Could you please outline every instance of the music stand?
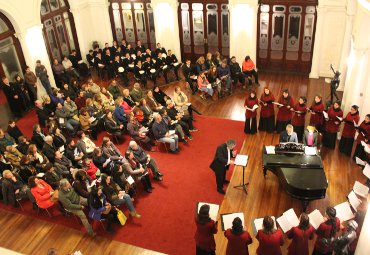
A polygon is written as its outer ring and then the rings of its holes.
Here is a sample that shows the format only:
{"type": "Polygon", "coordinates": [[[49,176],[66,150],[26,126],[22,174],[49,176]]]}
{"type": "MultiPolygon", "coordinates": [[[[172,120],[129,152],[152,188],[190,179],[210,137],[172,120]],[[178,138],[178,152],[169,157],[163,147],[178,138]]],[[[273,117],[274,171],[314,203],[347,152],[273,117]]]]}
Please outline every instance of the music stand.
{"type": "Polygon", "coordinates": [[[243,188],[244,192],[245,190],[246,194],[248,194],[247,189],[247,185],[249,185],[249,181],[248,183],[245,183],[245,169],[247,165],[248,161],[248,156],[246,155],[239,155],[241,154],[237,155],[234,162],[235,166],[241,166],[243,167],[242,184],[234,186],[234,188],[243,188]]]}

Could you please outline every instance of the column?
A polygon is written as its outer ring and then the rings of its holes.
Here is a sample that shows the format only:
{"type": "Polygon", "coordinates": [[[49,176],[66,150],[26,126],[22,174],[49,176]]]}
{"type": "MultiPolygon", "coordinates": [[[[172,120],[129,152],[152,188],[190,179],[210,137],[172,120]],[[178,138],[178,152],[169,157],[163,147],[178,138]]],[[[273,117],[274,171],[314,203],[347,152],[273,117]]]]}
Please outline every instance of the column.
{"type": "Polygon", "coordinates": [[[323,34],[325,19],[326,8],[322,6],[321,7],[319,2],[319,6],[317,9],[317,18],[316,27],[315,40],[313,54],[312,60],[311,71],[309,75],[309,78],[319,78],[319,66],[321,51],[321,45],[323,34]]]}
{"type": "Polygon", "coordinates": [[[156,42],[159,43],[168,50],[170,48],[177,57],[180,62],[181,60],[181,54],[179,32],[178,7],[178,3],[177,0],[152,0],[151,2],[153,9],[154,16],[155,30],[156,42]]]}
{"type": "Polygon", "coordinates": [[[256,62],[257,35],[257,24],[258,0],[229,0],[230,22],[230,56],[236,56],[237,62],[242,63],[246,55],[249,55],[254,62],[256,62]]]}
{"type": "Polygon", "coordinates": [[[357,0],[357,7],[352,34],[352,44],[349,57],[348,56],[347,75],[345,82],[344,91],[342,103],[342,107],[345,112],[349,111],[351,105],[355,104],[359,106],[360,115],[362,120],[364,116],[370,112],[370,103],[368,102],[370,98],[370,84],[369,80],[370,66],[370,39],[368,33],[368,27],[370,23],[370,4],[361,0],[357,0]]]}
{"type": "Polygon", "coordinates": [[[74,21],[77,36],[80,50],[81,57],[84,59],[86,58],[86,55],[92,47],[92,42],[91,44],[89,36],[88,34],[90,30],[86,28],[84,24],[89,23],[90,23],[90,18],[87,12],[87,1],[82,0],[78,1],[74,0],[69,0],[70,8],[70,12],[72,13],[74,21]]]}
{"type": "MultiPolygon", "coordinates": [[[[54,78],[51,66],[44,39],[42,30],[43,24],[39,24],[27,28],[23,28],[22,32],[16,34],[20,42],[25,59],[27,64],[34,73],[35,69],[37,60],[40,60],[42,64],[46,67],[50,82],[52,87],[56,87],[54,78]]],[[[45,94],[46,94],[45,90],[38,80],[38,97],[40,98],[45,94]]]]}
{"type": "Polygon", "coordinates": [[[343,91],[345,82],[346,76],[348,57],[350,53],[351,45],[351,37],[353,24],[354,20],[354,16],[356,11],[356,0],[350,0],[347,2],[346,15],[346,20],[345,33],[343,38],[343,42],[341,56],[339,67],[339,70],[341,74],[341,80],[340,84],[338,88],[339,91],[343,91]]]}

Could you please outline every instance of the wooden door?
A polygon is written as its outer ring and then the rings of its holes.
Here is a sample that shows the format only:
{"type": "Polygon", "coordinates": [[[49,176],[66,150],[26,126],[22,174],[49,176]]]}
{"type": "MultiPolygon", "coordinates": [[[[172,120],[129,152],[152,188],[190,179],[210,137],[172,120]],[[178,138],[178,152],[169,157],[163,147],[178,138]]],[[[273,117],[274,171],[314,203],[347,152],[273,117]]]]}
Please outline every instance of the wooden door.
{"type": "Polygon", "coordinates": [[[258,13],[257,53],[257,65],[260,69],[271,70],[304,74],[308,74],[311,68],[314,39],[316,20],[316,0],[298,1],[300,0],[280,1],[272,1],[266,1],[260,5],[258,13]]]}
{"type": "Polygon", "coordinates": [[[211,52],[213,54],[217,51],[221,53],[224,57],[229,57],[229,12],[227,2],[219,2],[215,3],[196,1],[193,2],[189,1],[180,1],[179,10],[179,28],[181,48],[181,54],[183,59],[189,58],[194,61],[201,56],[205,56],[207,52],[211,52]]]}

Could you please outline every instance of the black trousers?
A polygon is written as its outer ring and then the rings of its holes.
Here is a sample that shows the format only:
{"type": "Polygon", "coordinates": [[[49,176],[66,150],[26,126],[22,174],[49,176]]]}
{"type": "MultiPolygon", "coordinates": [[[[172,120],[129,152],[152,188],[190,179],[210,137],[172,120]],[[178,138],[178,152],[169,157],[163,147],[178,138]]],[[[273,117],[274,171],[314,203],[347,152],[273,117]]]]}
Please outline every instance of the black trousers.
{"type": "Polygon", "coordinates": [[[320,252],[315,249],[314,250],[312,254],[313,255],[332,255],[333,252],[323,253],[320,252]]]}
{"type": "Polygon", "coordinates": [[[343,153],[348,156],[351,156],[353,144],[354,142],[354,138],[346,138],[342,137],[339,144],[339,150],[342,154],[343,153]]]}
{"type": "Polygon", "coordinates": [[[181,122],[182,121],[188,124],[190,130],[194,129],[193,125],[193,121],[191,117],[189,115],[185,115],[181,118],[181,122]]]}
{"type": "Polygon", "coordinates": [[[293,126],[294,130],[297,134],[298,140],[300,143],[303,139],[304,129],[304,126],[293,126]]]}
{"type": "Polygon", "coordinates": [[[361,160],[366,161],[366,153],[364,149],[364,148],[361,143],[358,143],[356,146],[356,147],[353,157],[354,162],[356,158],[357,157],[361,159],[361,160]]]}
{"type": "Polygon", "coordinates": [[[226,170],[224,167],[224,169],[216,171],[215,172],[216,180],[217,190],[223,190],[223,186],[225,179],[226,174],[226,170]]]}
{"type": "Polygon", "coordinates": [[[286,130],[286,126],[289,124],[290,124],[291,121],[290,120],[286,121],[278,121],[277,119],[276,124],[276,126],[275,131],[276,129],[277,133],[281,133],[282,131],[286,130]]]}
{"type": "Polygon", "coordinates": [[[261,131],[265,131],[271,133],[274,131],[274,125],[275,119],[274,115],[271,116],[266,118],[262,117],[260,117],[259,126],[259,130],[261,131]]]}
{"type": "Polygon", "coordinates": [[[249,118],[245,120],[245,124],[244,131],[246,134],[253,134],[257,132],[257,126],[256,117],[252,118],[249,118]]]}
{"type": "Polygon", "coordinates": [[[196,94],[194,93],[198,90],[197,89],[196,85],[194,85],[194,80],[193,80],[189,78],[184,79],[186,80],[186,81],[189,85],[191,89],[193,94],[196,94]]]}
{"type": "MultiPolygon", "coordinates": [[[[243,72],[244,74],[247,78],[253,76],[255,80],[255,83],[258,83],[258,73],[253,69],[250,71],[245,71],[243,72]]],[[[252,83],[251,78],[249,81],[250,86],[252,83]]]]}
{"type": "Polygon", "coordinates": [[[238,73],[240,72],[233,74],[232,73],[231,78],[233,82],[235,86],[236,85],[238,81],[242,84],[244,85],[245,81],[245,75],[244,77],[243,73],[238,73]]]}
{"type": "Polygon", "coordinates": [[[337,137],[337,133],[330,133],[325,131],[323,137],[323,145],[328,148],[332,149],[336,149],[335,148],[337,137]]]}
{"type": "Polygon", "coordinates": [[[202,249],[198,246],[196,246],[196,255],[215,255],[215,251],[207,251],[202,249]]]}
{"type": "Polygon", "coordinates": [[[190,128],[188,124],[189,123],[184,122],[186,121],[178,120],[178,123],[182,128],[186,136],[190,136],[189,128],[190,128]]]}

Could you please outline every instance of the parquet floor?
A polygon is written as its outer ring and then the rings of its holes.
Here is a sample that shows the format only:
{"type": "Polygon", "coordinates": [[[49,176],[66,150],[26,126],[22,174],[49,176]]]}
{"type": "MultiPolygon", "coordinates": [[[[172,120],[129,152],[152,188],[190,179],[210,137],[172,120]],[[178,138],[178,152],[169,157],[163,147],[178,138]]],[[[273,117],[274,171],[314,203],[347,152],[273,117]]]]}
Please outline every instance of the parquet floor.
{"type": "MultiPolygon", "coordinates": [[[[100,237],[92,239],[78,231],[54,224],[50,224],[39,220],[35,220],[28,217],[3,211],[0,211],[0,246],[19,252],[27,254],[45,254],[49,247],[57,248],[60,254],[66,254],[75,250],[80,250],[85,254],[159,254],[159,253],[100,237]]],[[[255,218],[271,215],[278,216],[289,208],[293,208],[299,215],[301,208],[300,202],[288,196],[281,187],[276,176],[269,171],[265,179],[262,172],[262,145],[273,145],[278,143],[278,135],[261,132],[255,135],[246,135],[243,144],[238,145],[240,153],[249,155],[249,161],[246,171],[246,177],[249,182],[247,195],[242,190],[231,188],[241,183],[242,178],[241,174],[242,169],[238,167],[234,171],[230,184],[220,209],[220,213],[237,212],[244,212],[248,230],[252,234],[251,221],[255,218]]],[[[309,203],[308,211],[318,208],[323,212],[328,205],[336,205],[346,200],[346,196],[352,188],[355,180],[364,182],[365,178],[358,167],[346,157],[338,153],[337,149],[333,151],[322,149],[322,155],[325,172],[329,183],[326,198],[309,203]]],[[[317,92],[325,98],[329,96],[328,84],[324,83],[323,79],[313,80],[300,76],[266,73],[260,75],[261,86],[256,88],[258,97],[264,86],[269,86],[275,96],[280,95],[283,89],[288,88],[295,99],[302,95],[307,95],[309,106],[317,92]]],[[[239,89],[231,96],[218,101],[210,102],[201,101],[198,96],[191,97],[192,104],[201,111],[204,115],[243,121],[244,117],[244,110],[243,106],[246,90],[239,89]]],[[[220,230],[216,236],[217,254],[225,254],[227,242],[220,230]]],[[[185,82],[174,82],[162,89],[172,96],[174,86],[178,85],[185,89],[185,82]]],[[[255,239],[249,250],[251,254],[255,254],[258,243],[255,239]]],[[[282,249],[285,255],[288,241],[282,249]]],[[[193,244],[181,244],[185,245],[195,245],[193,244]]]]}

